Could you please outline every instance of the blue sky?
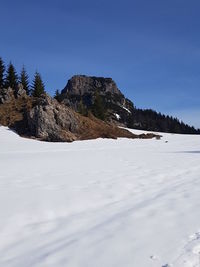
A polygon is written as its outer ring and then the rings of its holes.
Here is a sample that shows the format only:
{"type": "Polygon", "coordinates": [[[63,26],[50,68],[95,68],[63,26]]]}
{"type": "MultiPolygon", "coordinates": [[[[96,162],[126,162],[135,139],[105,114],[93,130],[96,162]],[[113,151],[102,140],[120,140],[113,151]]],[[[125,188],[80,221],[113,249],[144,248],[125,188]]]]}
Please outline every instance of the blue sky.
{"type": "Polygon", "coordinates": [[[8,1],[0,0],[0,6],[1,14],[0,19],[1,27],[0,56],[5,60],[6,64],[11,60],[19,72],[24,63],[31,80],[36,70],[41,73],[48,92],[53,94],[56,89],[63,89],[68,79],[75,74],[81,74],[110,77],[116,81],[118,86],[125,95],[132,100],[137,107],[146,108],[152,108],[158,111],[175,116],[200,128],[200,19],[199,15],[200,1],[194,0],[131,0],[97,0],[72,0],[48,0],[38,1],[12,0],[8,1]]]}

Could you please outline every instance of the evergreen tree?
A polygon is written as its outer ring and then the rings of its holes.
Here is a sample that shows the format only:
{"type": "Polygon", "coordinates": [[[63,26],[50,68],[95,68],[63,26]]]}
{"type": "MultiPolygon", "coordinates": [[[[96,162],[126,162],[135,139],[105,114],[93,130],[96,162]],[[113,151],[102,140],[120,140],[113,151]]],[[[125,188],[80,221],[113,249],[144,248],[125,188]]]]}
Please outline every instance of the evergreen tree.
{"type": "Polygon", "coordinates": [[[28,75],[24,66],[23,65],[20,75],[20,82],[23,86],[23,89],[26,90],[28,96],[30,94],[29,83],[29,79],[28,75]]]}
{"type": "Polygon", "coordinates": [[[60,93],[58,89],[55,91],[55,93],[54,98],[58,101],[59,101],[60,93]]]}
{"type": "Polygon", "coordinates": [[[200,129],[195,129],[195,128],[181,122],[176,118],[174,118],[171,116],[166,116],[150,109],[146,109],[144,110],[135,108],[134,111],[133,115],[130,121],[128,126],[131,128],[143,129],[151,131],[171,132],[172,133],[193,134],[198,134],[200,133],[200,129]]]}
{"type": "Polygon", "coordinates": [[[37,72],[36,71],[34,78],[32,88],[32,96],[36,97],[40,97],[41,95],[41,94],[45,93],[45,87],[40,74],[37,72]]]}
{"type": "Polygon", "coordinates": [[[18,77],[15,69],[12,63],[10,61],[10,65],[9,63],[6,75],[5,85],[7,88],[10,87],[14,89],[16,86],[18,82],[18,77]]]}
{"type": "Polygon", "coordinates": [[[94,104],[92,106],[92,112],[94,116],[102,120],[105,120],[106,114],[105,106],[103,100],[98,91],[96,91],[95,95],[94,104]]]}
{"type": "Polygon", "coordinates": [[[83,103],[82,97],[78,105],[78,112],[83,115],[86,116],[88,115],[87,109],[85,105],[83,103]]]}
{"type": "Polygon", "coordinates": [[[0,89],[4,87],[4,78],[5,66],[3,61],[1,57],[0,60],[0,89]]]}

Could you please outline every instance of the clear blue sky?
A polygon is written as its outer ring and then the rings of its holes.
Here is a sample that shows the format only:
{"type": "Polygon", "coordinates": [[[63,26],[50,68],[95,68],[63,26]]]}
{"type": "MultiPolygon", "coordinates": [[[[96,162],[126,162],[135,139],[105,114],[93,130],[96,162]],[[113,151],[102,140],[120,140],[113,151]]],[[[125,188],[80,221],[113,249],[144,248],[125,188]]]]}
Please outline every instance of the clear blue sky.
{"type": "Polygon", "coordinates": [[[0,56],[5,60],[6,64],[11,60],[19,72],[24,63],[31,79],[36,69],[41,73],[48,92],[52,94],[57,89],[62,89],[70,77],[75,74],[82,74],[111,77],[116,81],[118,86],[124,94],[132,100],[137,107],[152,108],[161,112],[174,115],[200,128],[200,0],[97,0],[36,0],[32,1],[22,0],[0,0],[0,21],[1,25],[0,50],[0,56]]]}

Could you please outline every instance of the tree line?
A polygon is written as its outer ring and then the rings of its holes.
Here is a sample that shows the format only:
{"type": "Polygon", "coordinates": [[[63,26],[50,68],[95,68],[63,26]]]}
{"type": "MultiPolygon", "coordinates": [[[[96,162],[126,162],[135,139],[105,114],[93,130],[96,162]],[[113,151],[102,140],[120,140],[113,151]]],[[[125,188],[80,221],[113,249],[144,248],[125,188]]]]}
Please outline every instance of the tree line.
{"type": "Polygon", "coordinates": [[[134,108],[133,114],[129,124],[128,126],[132,128],[149,130],[150,131],[168,132],[171,133],[192,134],[200,134],[200,129],[195,129],[194,127],[184,123],[178,119],[171,116],[165,115],[157,112],[151,109],[142,109],[134,108]]]}
{"type": "Polygon", "coordinates": [[[36,73],[35,71],[34,78],[31,84],[29,82],[29,77],[25,68],[25,66],[23,66],[21,71],[19,75],[18,75],[14,66],[11,61],[8,65],[6,69],[6,67],[4,62],[0,56],[0,89],[6,88],[7,90],[10,86],[10,88],[15,89],[19,83],[22,84],[24,90],[26,91],[27,95],[29,95],[35,97],[39,97],[42,95],[41,94],[45,93],[45,86],[42,80],[42,78],[39,72],[37,70],[36,73]]]}

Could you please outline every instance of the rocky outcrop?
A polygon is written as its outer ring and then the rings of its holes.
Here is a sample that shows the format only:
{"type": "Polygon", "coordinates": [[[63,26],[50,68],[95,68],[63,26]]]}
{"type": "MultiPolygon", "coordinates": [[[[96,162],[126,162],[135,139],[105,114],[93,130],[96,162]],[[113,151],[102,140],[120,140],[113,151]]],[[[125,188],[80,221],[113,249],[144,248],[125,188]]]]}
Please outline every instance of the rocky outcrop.
{"type": "Polygon", "coordinates": [[[58,142],[56,141],[69,142],[76,140],[94,139],[99,137],[106,138],[128,137],[129,138],[139,138],[137,136],[124,129],[121,129],[112,125],[110,125],[100,120],[91,115],[89,117],[85,117],[75,112],[69,108],[62,104],[61,105],[58,101],[45,94],[40,98],[35,100],[33,106],[27,113],[27,123],[29,131],[29,135],[37,138],[41,140],[58,142]]]}
{"type": "Polygon", "coordinates": [[[78,118],[74,112],[65,106],[58,103],[56,100],[45,94],[39,99],[37,101],[32,109],[28,112],[27,117],[28,126],[30,134],[42,140],[51,141],[73,141],[78,138],[73,134],[77,132],[79,123],[78,118]]]}
{"type": "Polygon", "coordinates": [[[138,138],[151,138],[155,136],[144,135],[146,136],[135,135],[127,130],[119,128],[113,125],[104,122],[96,118],[90,113],[87,118],[77,113],[46,94],[44,94],[41,98],[25,97],[14,98],[9,102],[0,105],[0,124],[7,126],[16,130],[20,135],[32,138],[36,138],[40,140],[56,142],[60,141],[63,142],[71,142],[77,140],[81,140],[101,138],[112,138],[116,139],[117,137],[138,138]]]}
{"type": "Polygon", "coordinates": [[[27,97],[26,91],[23,88],[22,84],[19,83],[14,89],[10,87],[6,88],[4,88],[0,89],[0,104],[2,104],[8,102],[9,102],[15,98],[17,99],[21,97],[27,97]]]}
{"type": "Polygon", "coordinates": [[[24,91],[23,85],[20,83],[19,83],[14,90],[15,99],[16,98],[23,97],[27,97],[27,94],[25,89],[24,91]]]}
{"type": "Polygon", "coordinates": [[[13,89],[9,87],[10,88],[5,89],[5,88],[0,89],[0,104],[1,104],[11,101],[14,97],[14,93],[13,89]]]}

